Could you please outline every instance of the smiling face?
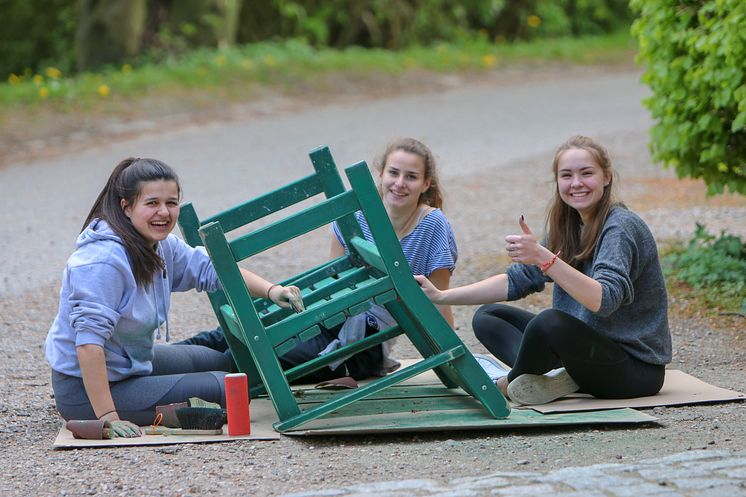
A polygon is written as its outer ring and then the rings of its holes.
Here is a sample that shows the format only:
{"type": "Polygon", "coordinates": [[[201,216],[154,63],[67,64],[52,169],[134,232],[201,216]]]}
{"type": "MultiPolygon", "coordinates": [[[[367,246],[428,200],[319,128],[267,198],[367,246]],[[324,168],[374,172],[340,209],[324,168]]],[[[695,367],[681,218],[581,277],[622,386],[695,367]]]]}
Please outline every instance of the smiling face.
{"type": "Polygon", "coordinates": [[[605,187],[609,184],[610,179],[588,150],[577,148],[570,148],[562,153],[557,163],[557,181],[559,194],[563,202],[578,211],[585,225],[588,221],[596,206],[603,196],[605,187]]]}
{"type": "Polygon", "coordinates": [[[179,189],[177,183],[171,180],[144,181],[133,204],[128,204],[124,198],[120,201],[125,214],[139,233],[150,243],[154,244],[167,238],[174,227],[179,215],[179,189]]]}
{"type": "Polygon", "coordinates": [[[380,175],[382,199],[385,207],[404,210],[415,208],[420,202],[420,196],[430,188],[430,180],[426,178],[424,161],[420,156],[403,150],[395,150],[387,156],[385,164],[380,175]]]}

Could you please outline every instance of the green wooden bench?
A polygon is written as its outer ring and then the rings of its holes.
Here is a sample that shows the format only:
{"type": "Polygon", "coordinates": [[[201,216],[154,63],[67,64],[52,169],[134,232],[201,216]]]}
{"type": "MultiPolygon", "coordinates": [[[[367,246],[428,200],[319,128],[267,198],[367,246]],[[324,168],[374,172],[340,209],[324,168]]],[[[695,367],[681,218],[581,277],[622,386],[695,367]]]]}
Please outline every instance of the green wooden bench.
{"type": "Polygon", "coordinates": [[[366,164],[362,161],[345,170],[352,188],[346,190],[328,148],[322,147],[309,153],[315,172],[309,176],[211,217],[199,220],[191,203],[182,206],[179,223],[186,241],[192,246],[205,245],[221,281],[222,289],[210,294],[210,300],[240,371],[248,373],[253,396],[266,392],[276,409],[279,420],[274,429],[285,432],[431,369],[448,388],[461,387],[479,401],[493,418],[507,417],[510,411],[507,402],[436,308],[419,289],[383,206],[366,164]],[[238,262],[325,225],[337,221],[350,253],[308,270],[283,282],[300,287],[306,309],[297,314],[267,300],[250,296],[239,271],[238,262]],[[336,396],[326,402],[301,410],[289,382],[336,361],[379,344],[404,333],[424,358],[415,364],[336,396]],[[277,358],[300,343],[320,333],[320,326],[333,327],[353,315],[366,311],[374,303],[384,306],[399,324],[286,371],[282,370],[277,358]],[[226,233],[322,193],[325,198],[316,204],[259,228],[229,240],[226,233]],[[359,210],[366,216],[375,244],[365,240],[354,213],[359,210]]]}

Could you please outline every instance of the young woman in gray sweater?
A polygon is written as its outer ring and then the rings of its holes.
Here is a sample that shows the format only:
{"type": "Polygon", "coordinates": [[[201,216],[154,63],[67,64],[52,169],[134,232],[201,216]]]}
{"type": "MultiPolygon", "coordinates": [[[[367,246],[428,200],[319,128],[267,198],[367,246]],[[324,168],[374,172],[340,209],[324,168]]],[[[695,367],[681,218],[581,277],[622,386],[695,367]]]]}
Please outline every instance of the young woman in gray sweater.
{"type": "Polygon", "coordinates": [[[667,294],[654,238],[645,223],[614,198],[613,189],[614,172],[605,147],[586,137],[574,136],[559,147],[552,162],[556,189],[546,222],[548,235],[541,241],[536,238],[522,217],[519,221],[522,233],[506,236],[506,249],[512,261],[506,272],[469,285],[440,291],[422,277],[416,277],[426,295],[436,304],[490,304],[480,307],[473,319],[474,333],[490,352],[512,368],[507,376],[497,380],[498,387],[515,402],[523,404],[542,404],[577,391],[605,398],[626,398],[655,395],[663,385],[666,364],[671,361],[671,340],[667,316],[667,294]],[[495,302],[516,300],[544,289],[547,282],[554,282],[553,307],[537,314],[495,302]]]}

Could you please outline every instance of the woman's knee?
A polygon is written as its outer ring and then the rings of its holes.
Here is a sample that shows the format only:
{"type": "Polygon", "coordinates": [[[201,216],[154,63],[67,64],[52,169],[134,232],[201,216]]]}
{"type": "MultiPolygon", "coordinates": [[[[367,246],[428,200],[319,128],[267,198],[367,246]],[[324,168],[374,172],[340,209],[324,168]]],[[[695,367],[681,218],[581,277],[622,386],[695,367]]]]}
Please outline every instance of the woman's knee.
{"type": "Polygon", "coordinates": [[[528,337],[537,338],[549,341],[561,335],[563,330],[567,328],[568,320],[571,316],[561,311],[553,309],[546,309],[537,314],[529,323],[524,334],[528,337]]]}
{"type": "Polygon", "coordinates": [[[494,334],[503,320],[501,313],[507,306],[500,304],[487,304],[478,308],[472,319],[472,327],[476,336],[481,342],[484,338],[488,338],[494,334]]]}

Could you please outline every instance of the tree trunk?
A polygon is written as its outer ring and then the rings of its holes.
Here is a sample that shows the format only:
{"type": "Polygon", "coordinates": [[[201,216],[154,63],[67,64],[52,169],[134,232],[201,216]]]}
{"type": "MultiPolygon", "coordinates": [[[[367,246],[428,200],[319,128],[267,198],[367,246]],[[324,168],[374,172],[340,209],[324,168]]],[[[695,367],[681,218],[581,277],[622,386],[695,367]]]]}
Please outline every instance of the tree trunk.
{"type": "Polygon", "coordinates": [[[81,15],[76,38],[76,56],[78,69],[82,71],[97,68],[109,63],[119,63],[128,58],[139,54],[146,16],[146,0],[81,0],[81,15]]]}

